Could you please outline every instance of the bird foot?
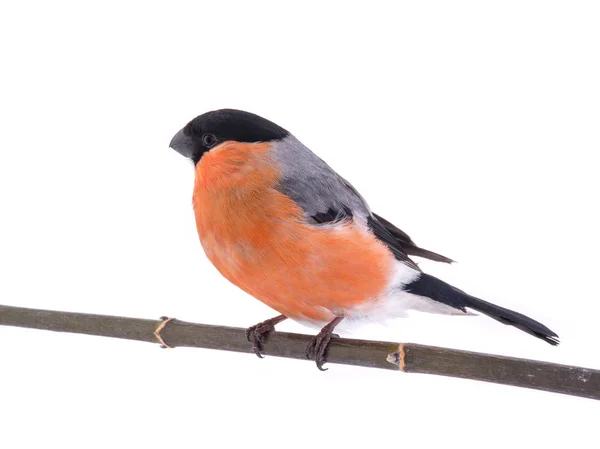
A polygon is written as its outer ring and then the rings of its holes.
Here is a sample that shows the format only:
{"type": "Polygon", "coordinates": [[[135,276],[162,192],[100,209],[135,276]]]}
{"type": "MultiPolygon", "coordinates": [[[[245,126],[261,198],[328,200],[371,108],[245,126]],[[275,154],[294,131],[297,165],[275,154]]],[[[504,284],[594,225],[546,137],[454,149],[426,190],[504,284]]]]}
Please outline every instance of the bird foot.
{"type": "Polygon", "coordinates": [[[245,335],[247,340],[252,343],[252,348],[255,354],[260,358],[264,358],[261,352],[263,350],[263,346],[269,334],[275,330],[275,325],[287,318],[281,314],[280,316],[266,320],[246,329],[245,335]]]}
{"type": "Polygon", "coordinates": [[[339,335],[333,334],[333,330],[338,323],[344,318],[338,317],[322,329],[310,342],[306,349],[306,357],[309,359],[314,359],[316,362],[317,368],[322,371],[326,371],[328,369],[322,367],[327,361],[327,350],[333,336],[339,339],[339,335]]]}

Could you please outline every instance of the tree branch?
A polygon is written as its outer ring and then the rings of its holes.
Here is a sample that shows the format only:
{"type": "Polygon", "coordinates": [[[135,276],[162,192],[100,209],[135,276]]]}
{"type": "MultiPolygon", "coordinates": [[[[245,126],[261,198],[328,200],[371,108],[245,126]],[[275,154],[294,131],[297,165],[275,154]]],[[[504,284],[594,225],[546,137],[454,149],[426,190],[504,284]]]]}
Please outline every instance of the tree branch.
{"type": "MultiPolygon", "coordinates": [[[[441,375],[541,390],[600,400],[600,371],[596,370],[522,359],[407,343],[399,343],[336,338],[331,343],[328,353],[328,362],[333,363],[401,371],[409,373],[420,373],[441,375]]],[[[0,305],[0,325],[101,336],[156,343],[161,343],[154,333],[164,321],[78,313],[30,309],[0,305]]],[[[193,347],[251,353],[252,349],[245,337],[245,329],[229,327],[190,323],[178,320],[171,320],[165,325],[160,334],[165,343],[171,347],[193,347]]],[[[306,360],[305,349],[312,337],[308,335],[278,332],[273,332],[267,339],[263,351],[266,355],[306,360]]]]}

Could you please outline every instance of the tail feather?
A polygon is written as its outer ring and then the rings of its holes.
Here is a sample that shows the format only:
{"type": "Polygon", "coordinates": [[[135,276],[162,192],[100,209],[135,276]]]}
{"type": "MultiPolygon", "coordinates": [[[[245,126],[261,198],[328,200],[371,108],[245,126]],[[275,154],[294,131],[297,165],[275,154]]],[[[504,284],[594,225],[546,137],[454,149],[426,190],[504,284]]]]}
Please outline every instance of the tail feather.
{"type": "Polygon", "coordinates": [[[494,319],[504,324],[513,326],[527,333],[543,340],[552,345],[559,345],[558,335],[547,327],[537,321],[522,314],[493,304],[471,296],[466,295],[465,306],[485,314],[494,319]]]}
{"type": "Polygon", "coordinates": [[[552,345],[559,345],[558,335],[542,324],[522,314],[493,304],[472,296],[430,275],[423,273],[418,279],[409,284],[405,285],[404,289],[411,293],[429,298],[466,312],[466,307],[482,313],[504,324],[513,326],[552,345]]]}

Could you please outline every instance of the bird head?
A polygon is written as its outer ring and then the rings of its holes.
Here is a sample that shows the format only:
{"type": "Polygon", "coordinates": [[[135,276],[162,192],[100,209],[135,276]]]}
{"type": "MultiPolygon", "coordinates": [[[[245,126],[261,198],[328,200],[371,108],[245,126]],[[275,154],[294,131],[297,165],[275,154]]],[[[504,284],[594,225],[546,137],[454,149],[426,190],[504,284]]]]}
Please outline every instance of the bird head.
{"type": "Polygon", "coordinates": [[[221,109],[205,113],[193,119],[174,136],[170,143],[170,147],[184,156],[192,160],[194,164],[198,163],[203,155],[225,142],[231,141],[243,143],[255,143],[281,140],[288,136],[289,132],[276,124],[255,114],[235,109],[221,109]]]}

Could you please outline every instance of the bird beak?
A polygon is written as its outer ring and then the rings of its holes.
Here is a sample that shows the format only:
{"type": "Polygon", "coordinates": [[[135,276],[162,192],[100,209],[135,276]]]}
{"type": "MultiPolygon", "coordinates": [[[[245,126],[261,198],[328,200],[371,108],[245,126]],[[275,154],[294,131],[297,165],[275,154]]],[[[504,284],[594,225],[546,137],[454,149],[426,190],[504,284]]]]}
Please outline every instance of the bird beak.
{"type": "Polygon", "coordinates": [[[183,129],[178,132],[175,135],[172,139],[169,146],[176,151],[185,157],[191,158],[193,153],[193,143],[191,138],[185,135],[183,129]]]}

